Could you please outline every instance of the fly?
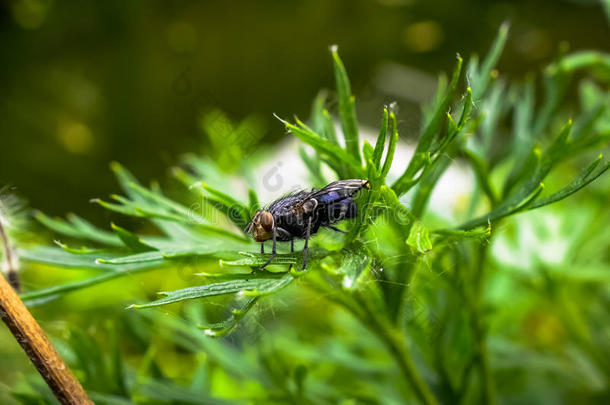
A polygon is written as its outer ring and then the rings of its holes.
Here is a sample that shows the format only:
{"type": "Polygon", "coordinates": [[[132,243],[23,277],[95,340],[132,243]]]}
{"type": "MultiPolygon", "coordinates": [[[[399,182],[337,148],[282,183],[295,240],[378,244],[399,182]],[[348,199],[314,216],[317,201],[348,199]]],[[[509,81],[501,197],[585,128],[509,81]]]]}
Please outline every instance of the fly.
{"type": "Polygon", "coordinates": [[[339,221],[355,217],[357,213],[357,207],[353,198],[358,191],[371,188],[368,180],[355,179],[334,181],[321,189],[313,189],[309,191],[299,191],[284,196],[270,204],[267,208],[259,210],[245,229],[246,233],[252,233],[255,241],[261,242],[261,253],[264,253],[264,241],[273,240],[271,256],[261,268],[268,266],[276,255],[276,245],[278,241],[291,243],[291,252],[294,252],[294,238],[304,239],[305,243],[303,251],[303,269],[306,269],[309,238],[322,227],[328,228],[338,232],[345,232],[334,226],[339,221]]]}

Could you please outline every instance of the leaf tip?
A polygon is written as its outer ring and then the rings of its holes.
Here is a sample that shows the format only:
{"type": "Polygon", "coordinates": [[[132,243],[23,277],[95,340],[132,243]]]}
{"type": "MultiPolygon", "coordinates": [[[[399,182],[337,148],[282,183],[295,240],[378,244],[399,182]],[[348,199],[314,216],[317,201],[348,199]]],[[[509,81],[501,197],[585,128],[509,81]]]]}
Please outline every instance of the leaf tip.
{"type": "Polygon", "coordinates": [[[53,243],[58,246],[65,249],[67,246],[68,245],[64,244],[59,240],[55,239],[54,241],[53,239],[53,243]]]}
{"type": "Polygon", "coordinates": [[[503,36],[507,35],[510,28],[510,22],[507,20],[505,20],[500,26],[499,30],[499,34],[503,36]]]}
{"type": "Polygon", "coordinates": [[[114,172],[116,173],[120,171],[122,169],[122,165],[119,162],[115,161],[111,161],[109,165],[110,169],[114,172]]]}

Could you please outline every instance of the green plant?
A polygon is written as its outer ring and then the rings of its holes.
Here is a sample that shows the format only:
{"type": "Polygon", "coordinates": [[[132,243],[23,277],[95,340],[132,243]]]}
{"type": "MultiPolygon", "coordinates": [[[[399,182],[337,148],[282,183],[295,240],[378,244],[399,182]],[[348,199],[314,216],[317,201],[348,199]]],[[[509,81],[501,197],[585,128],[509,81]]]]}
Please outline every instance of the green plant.
{"type": "MultiPolygon", "coordinates": [[[[494,70],[509,31],[505,24],[484,61],[473,57],[463,73],[461,56],[450,79],[440,79],[437,96],[424,112],[424,124],[413,155],[402,175],[392,182],[387,182],[399,136],[396,113],[384,107],[377,144],[360,143],[354,96],[344,67],[335,48],[331,49],[337,87],[338,115],[345,146],[339,141],[331,113],[325,109],[324,96],[316,98],[310,123],[282,120],[286,129],[314,151],[300,151],[315,183],[324,183],[324,164],[340,178],[367,178],[372,189],[360,197],[358,218],[350,223],[345,237],[321,235],[313,240],[306,271],[286,270],[303,259],[301,253],[280,253],[269,271],[258,270],[269,255],[257,253],[259,247],[241,232],[259,201],[255,191],[249,190],[247,202],[233,197],[233,191],[222,186],[223,172],[212,160],[190,156],[173,175],[201,200],[204,216],[194,216],[192,208],[166,196],[156,184],[145,188],[120,164],[111,165],[126,196],[112,195],[112,201],[96,200],[104,208],[131,217],[143,218],[161,231],[159,236],[138,235],[113,223],[110,232],[96,227],[74,215],[66,221],[36,213],[37,220],[61,235],[90,243],[93,247],[35,247],[19,250],[20,257],[26,261],[98,271],[91,277],[23,293],[21,297],[28,305],[42,305],[70,292],[136,273],[188,264],[205,267],[204,284],[162,293],[163,298],[131,306],[148,312],[152,308],[183,301],[225,295],[235,297],[227,305],[231,314],[219,322],[208,323],[206,315],[193,316],[203,331],[192,338],[206,350],[213,344],[219,357],[227,347],[206,341],[205,335],[218,338],[232,332],[257,304],[293,284],[337,305],[352,317],[333,320],[353,331],[369,330],[356,344],[340,337],[332,350],[348,349],[337,367],[360,381],[372,375],[382,376],[379,385],[366,383],[358,390],[347,380],[334,385],[319,378],[305,386],[307,368],[297,366],[285,373],[285,364],[320,358],[315,345],[297,345],[286,337],[282,351],[262,358],[257,366],[246,356],[232,352],[236,363],[217,358],[217,362],[237,379],[254,379],[265,391],[252,390],[252,400],[287,402],[334,402],[343,399],[388,403],[415,399],[424,404],[472,402],[496,403],[497,387],[489,352],[489,320],[492,312],[485,292],[495,267],[489,250],[497,228],[507,218],[560,201],[588,185],[610,167],[600,156],[592,159],[575,179],[560,184],[555,191],[545,192],[544,181],[562,166],[588,158],[588,151],[606,144],[610,138],[609,96],[590,77],[606,84],[610,78],[610,56],[596,52],[581,52],[562,56],[543,71],[543,98],[536,102],[536,81],[532,76],[523,83],[509,83],[494,70]],[[447,223],[427,210],[431,194],[443,174],[457,158],[468,162],[477,181],[461,223],[447,223]],[[570,119],[566,116],[567,96],[578,72],[590,74],[580,82],[580,113],[570,119]],[[379,357],[379,345],[394,362],[402,378],[394,378],[391,370],[377,367],[373,359],[379,357]],[[351,348],[362,352],[363,362],[357,362],[351,348]],[[222,269],[205,261],[219,258],[222,269]]],[[[575,340],[605,375],[610,377],[609,347],[594,345],[590,330],[567,308],[575,328],[575,340]]],[[[230,146],[231,159],[224,159],[224,169],[248,175],[250,167],[228,167],[246,153],[238,144],[230,146]]],[[[166,327],[192,336],[194,330],[177,320],[166,327]]],[[[139,397],[125,390],[121,394],[137,402],[139,397]]],[[[184,307],[187,314],[197,308],[191,302],[184,307]]],[[[210,129],[209,118],[201,124],[210,129]]]]}

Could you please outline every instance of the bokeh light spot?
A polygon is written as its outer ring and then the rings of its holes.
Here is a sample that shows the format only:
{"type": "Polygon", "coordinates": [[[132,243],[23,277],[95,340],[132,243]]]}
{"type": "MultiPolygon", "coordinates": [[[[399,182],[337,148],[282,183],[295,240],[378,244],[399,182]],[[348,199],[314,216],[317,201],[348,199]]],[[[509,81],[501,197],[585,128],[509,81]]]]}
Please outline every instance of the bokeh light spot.
{"type": "Polygon", "coordinates": [[[72,153],[79,154],[86,154],[92,150],[94,143],[94,137],[92,132],[89,127],[82,123],[78,122],[67,122],[59,125],[57,137],[61,145],[67,150],[72,153]]]}
{"type": "Polygon", "coordinates": [[[405,28],[403,40],[406,47],[414,52],[428,52],[437,49],[442,43],[444,39],[443,29],[436,21],[421,21],[410,25],[405,28]]]}
{"type": "Polygon", "coordinates": [[[42,25],[46,18],[47,12],[51,4],[51,0],[19,0],[12,3],[11,11],[12,11],[13,18],[17,24],[26,29],[37,29],[42,25]]]}

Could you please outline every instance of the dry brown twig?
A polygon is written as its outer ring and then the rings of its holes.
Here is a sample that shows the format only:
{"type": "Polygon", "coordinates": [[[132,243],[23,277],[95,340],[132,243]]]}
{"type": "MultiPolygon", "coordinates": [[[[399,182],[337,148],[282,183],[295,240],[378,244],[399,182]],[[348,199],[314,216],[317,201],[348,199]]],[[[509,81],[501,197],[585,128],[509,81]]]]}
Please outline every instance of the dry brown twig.
{"type": "MultiPolygon", "coordinates": [[[[79,382],[56,351],[42,329],[30,313],[15,291],[3,276],[0,276],[0,316],[20,345],[59,401],[63,404],[93,404],[79,382]]],[[[8,267],[13,266],[16,261],[4,228],[0,221],[0,242],[4,249],[5,262],[8,267]]],[[[16,274],[15,269],[7,268],[7,274],[16,274]]]]}

